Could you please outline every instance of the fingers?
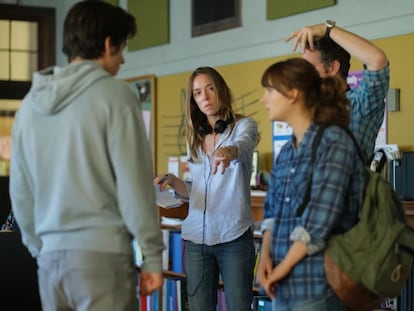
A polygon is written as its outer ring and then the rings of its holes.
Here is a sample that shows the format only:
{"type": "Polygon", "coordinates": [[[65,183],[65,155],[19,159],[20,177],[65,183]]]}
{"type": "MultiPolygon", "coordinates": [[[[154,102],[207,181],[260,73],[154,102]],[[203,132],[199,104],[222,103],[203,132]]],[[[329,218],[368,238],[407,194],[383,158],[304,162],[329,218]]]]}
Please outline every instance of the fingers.
{"type": "Polygon", "coordinates": [[[269,274],[263,271],[261,272],[263,273],[258,274],[258,279],[259,283],[263,288],[268,296],[272,299],[275,297],[275,283],[274,283],[268,278],[269,274]]]}
{"type": "Polygon", "coordinates": [[[285,42],[289,42],[292,39],[296,39],[293,42],[292,50],[293,52],[296,51],[297,48],[299,43],[298,32],[299,31],[294,31],[296,32],[292,32],[285,40],[285,42]]]}
{"type": "Polygon", "coordinates": [[[261,258],[261,260],[258,267],[257,274],[258,279],[260,284],[263,285],[267,283],[270,275],[271,274],[273,270],[272,261],[267,258],[261,258]]]}
{"type": "Polygon", "coordinates": [[[314,36],[312,32],[311,31],[307,31],[304,35],[302,41],[302,53],[304,53],[307,46],[309,45],[309,48],[312,52],[314,49],[314,36]]]}
{"type": "Polygon", "coordinates": [[[155,185],[160,184],[165,181],[163,179],[165,176],[165,174],[161,175],[160,175],[153,178],[153,184],[155,185]]]}
{"type": "Polygon", "coordinates": [[[224,174],[226,169],[229,165],[229,162],[227,161],[223,161],[222,164],[221,168],[222,166],[221,174],[224,174]]]}
{"type": "Polygon", "coordinates": [[[292,38],[296,37],[296,33],[298,32],[294,31],[296,32],[293,32],[286,37],[285,42],[289,42],[292,38]]]}
{"type": "Polygon", "coordinates": [[[173,176],[170,174],[164,174],[162,175],[161,175],[154,177],[153,182],[154,185],[159,185],[161,191],[163,191],[166,187],[167,186],[171,184],[171,181],[170,181],[173,176]]]}
{"type": "Polygon", "coordinates": [[[140,287],[139,287],[141,296],[142,295],[150,295],[156,291],[158,289],[162,287],[163,282],[163,278],[161,273],[154,273],[142,272],[141,270],[140,277],[140,287]]]}
{"type": "Polygon", "coordinates": [[[274,299],[275,297],[275,292],[274,294],[275,288],[274,284],[270,282],[266,282],[266,283],[263,287],[267,294],[270,299],[274,299]]]}
{"type": "Polygon", "coordinates": [[[230,163],[229,159],[225,156],[215,156],[213,162],[212,174],[216,174],[217,170],[218,172],[218,168],[221,164],[221,174],[224,174],[226,169],[230,164],[230,163]]]}
{"type": "Polygon", "coordinates": [[[221,163],[219,162],[214,161],[212,171],[213,176],[215,174],[216,174],[218,167],[218,165],[221,163]]]}
{"type": "Polygon", "coordinates": [[[293,53],[294,52],[298,49],[299,45],[301,46],[301,51],[303,54],[308,46],[312,51],[314,47],[313,41],[314,42],[315,37],[314,36],[315,27],[309,26],[296,31],[295,31],[288,35],[288,37],[284,40],[287,42],[293,39],[294,39],[292,49],[293,53]]]}

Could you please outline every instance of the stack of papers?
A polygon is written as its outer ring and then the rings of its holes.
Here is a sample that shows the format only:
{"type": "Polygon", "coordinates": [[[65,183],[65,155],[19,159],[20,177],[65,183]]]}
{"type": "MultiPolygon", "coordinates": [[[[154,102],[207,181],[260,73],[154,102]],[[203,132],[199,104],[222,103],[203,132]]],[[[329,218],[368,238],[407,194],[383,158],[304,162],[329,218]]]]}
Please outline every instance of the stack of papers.
{"type": "Polygon", "coordinates": [[[160,189],[159,185],[155,185],[154,187],[156,196],[156,203],[159,207],[168,208],[172,208],[181,206],[183,203],[183,201],[174,197],[166,188],[164,191],[160,191],[160,189]]]}
{"type": "Polygon", "coordinates": [[[161,224],[166,225],[170,225],[174,226],[177,225],[181,225],[183,223],[184,219],[178,218],[173,218],[162,216],[161,219],[161,224]]]}

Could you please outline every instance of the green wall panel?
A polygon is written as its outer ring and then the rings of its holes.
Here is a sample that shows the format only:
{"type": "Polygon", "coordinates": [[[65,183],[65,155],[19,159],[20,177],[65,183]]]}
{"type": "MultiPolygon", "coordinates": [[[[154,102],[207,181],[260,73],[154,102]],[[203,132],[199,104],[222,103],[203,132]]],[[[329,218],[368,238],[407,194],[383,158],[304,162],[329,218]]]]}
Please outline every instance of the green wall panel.
{"type": "Polygon", "coordinates": [[[127,6],[129,12],[135,16],[138,30],[136,35],[128,43],[128,50],[131,51],[143,49],[154,46],[165,44],[169,42],[169,0],[129,0],[127,6]]]}
{"type": "Polygon", "coordinates": [[[283,0],[267,0],[267,19],[269,20],[283,17],[301,13],[329,6],[336,5],[336,0],[291,0],[287,1],[283,0]]]}

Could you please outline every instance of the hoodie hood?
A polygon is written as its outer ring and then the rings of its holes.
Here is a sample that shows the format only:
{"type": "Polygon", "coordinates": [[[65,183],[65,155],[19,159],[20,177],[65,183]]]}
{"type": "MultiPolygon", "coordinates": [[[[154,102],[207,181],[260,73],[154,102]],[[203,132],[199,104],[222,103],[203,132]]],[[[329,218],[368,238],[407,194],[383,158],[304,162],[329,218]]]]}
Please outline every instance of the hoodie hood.
{"type": "Polygon", "coordinates": [[[97,81],[112,76],[99,65],[92,61],[81,61],[66,66],[62,68],[58,67],[52,67],[40,72],[34,73],[31,91],[29,101],[33,109],[43,114],[55,114],[72,102],[73,98],[76,98],[97,81]]]}

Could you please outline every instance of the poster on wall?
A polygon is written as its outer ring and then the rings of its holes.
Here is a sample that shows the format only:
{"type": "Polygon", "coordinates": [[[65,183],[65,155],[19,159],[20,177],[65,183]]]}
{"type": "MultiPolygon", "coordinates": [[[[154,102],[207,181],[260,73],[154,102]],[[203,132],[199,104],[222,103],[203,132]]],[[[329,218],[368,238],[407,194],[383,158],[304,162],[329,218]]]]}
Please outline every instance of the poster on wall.
{"type": "MultiPolygon", "coordinates": [[[[290,139],[293,132],[292,128],[285,122],[274,121],[272,126],[273,148],[273,160],[275,160],[281,149],[286,142],[290,139]]],[[[387,145],[387,109],[385,109],[384,115],[383,122],[379,130],[375,145],[387,145]]],[[[361,70],[359,71],[354,71],[350,72],[347,78],[347,82],[351,89],[358,86],[361,80],[362,75],[363,71],[361,70]]]]}
{"type": "Polygon", "coordinates": [[[286,142],[288,142],[291,137],[293,133],[293,132],[292,128],[285,122],[275,121],[272,125],[273,148],[273,159],[274,161],[279,153],[280,153],[281,149],[286,142]]]}

